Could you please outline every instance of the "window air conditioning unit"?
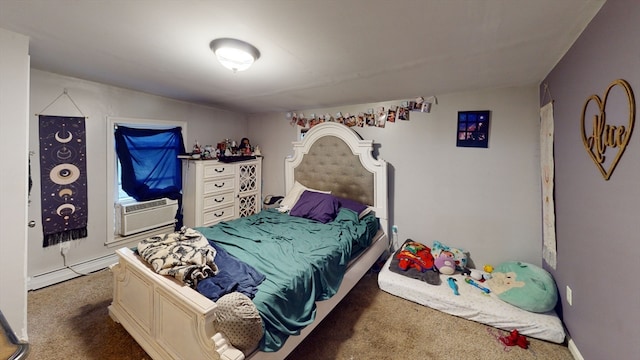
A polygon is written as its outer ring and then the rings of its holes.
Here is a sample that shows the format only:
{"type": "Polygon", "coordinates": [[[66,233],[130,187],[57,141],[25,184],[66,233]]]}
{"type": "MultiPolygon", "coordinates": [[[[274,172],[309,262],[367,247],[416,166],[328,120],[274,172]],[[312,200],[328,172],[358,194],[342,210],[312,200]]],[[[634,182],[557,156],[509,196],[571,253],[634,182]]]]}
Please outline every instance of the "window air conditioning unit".
{"type": "Polygon", "coordinates": [[[166,198],[141,202],[125,203],[120,203],[116,204],[116,228],[121,236],[125,236],[175,223],[175,218],[178,208],[178,201],[166,198]]]}

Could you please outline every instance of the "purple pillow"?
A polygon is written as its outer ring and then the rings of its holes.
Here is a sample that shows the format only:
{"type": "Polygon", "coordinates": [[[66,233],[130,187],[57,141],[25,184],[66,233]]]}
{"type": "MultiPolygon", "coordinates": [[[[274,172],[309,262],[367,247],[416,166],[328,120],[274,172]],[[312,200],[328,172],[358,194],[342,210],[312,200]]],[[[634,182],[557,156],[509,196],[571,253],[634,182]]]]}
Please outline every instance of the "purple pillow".
{"type": "Polygon", "coordinates": [[[341,207],[343,207],[351,210],[355,212],[359,215],[369,207],[355,200],[349,199],[347,198],[337,197],[340,203],[341,207]]]}
{"type": "Polygon", "coordinates": [[[305,190],[300,197],[289,213],[292,216],[301,217],[318,221],[322,223],[326,223],[334,220],[340,208],[340,203],[335,197],[330,194],[321,193],[305,190]]]}

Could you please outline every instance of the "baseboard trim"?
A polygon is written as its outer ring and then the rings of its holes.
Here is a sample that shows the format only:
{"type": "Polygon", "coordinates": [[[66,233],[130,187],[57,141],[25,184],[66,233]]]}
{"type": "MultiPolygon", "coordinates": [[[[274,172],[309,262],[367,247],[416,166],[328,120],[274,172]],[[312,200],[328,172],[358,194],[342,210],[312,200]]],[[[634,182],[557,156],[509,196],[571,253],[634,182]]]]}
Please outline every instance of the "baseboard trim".
{"type": "Polygon", "coordinates": [[[71,279],[81,276],[78,273],[83,273],[85,274],[106,268],[118,261],[117,255],[114,253],[109,255],[91,260],[71,266],[77,273],[66,267],[46,273],[33,276],[28,279],[28,290],[35,290],[71,279]]]}
{"type": "Polygon", "coordinates": [[[584,360],[575,343],[571,338],[569,338],[568,343],[568,348],[575,360],[584,360]]]}

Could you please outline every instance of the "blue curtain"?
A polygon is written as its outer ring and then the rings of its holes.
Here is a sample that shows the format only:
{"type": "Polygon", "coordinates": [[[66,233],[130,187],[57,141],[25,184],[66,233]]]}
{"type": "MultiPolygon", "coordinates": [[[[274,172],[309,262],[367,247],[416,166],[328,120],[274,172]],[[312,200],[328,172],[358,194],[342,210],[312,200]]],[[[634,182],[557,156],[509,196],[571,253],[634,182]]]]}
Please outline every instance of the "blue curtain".
{"type": "Polygon", "coordinates": [[[183,154],[185,150],[180,127],[169,129],[149,129],[131,128],[123,126],[118,126],[114,133],[115,137],[116,150],[121,166],[121,181],[123,190],[130,196],[139,201],[151,200],[165,197],[178,200],[181,206],[182,175],[181,162],[177,155],[183,154]]]}

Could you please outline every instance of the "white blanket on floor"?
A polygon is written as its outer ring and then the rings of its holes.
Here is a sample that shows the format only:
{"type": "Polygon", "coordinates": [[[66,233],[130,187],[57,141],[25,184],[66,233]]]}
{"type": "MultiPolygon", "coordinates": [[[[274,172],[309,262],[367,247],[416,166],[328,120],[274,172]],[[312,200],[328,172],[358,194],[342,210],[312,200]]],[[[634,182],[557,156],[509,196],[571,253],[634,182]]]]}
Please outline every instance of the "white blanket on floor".
{"type": "Polygon", "coordinates": [[[379,286],[384,291],[425,306],[450,314],[508,331],[517,329],[519,334],[557,343],[564,343],[565,333],[561,322],[554,310],[544,313],[534,313],[518,308],[499,299],[493,294],[486,294],[479,289],[465,282],[464,276],[459,273],[451,276],[457,280],[459,295],[455,296],[447,281],[449,275],[440,275],[442,281],[440,285],[431,285],[423,281],[410,278],[393,272],[389,270],[390,257],[378,277],[379,286]]]}

